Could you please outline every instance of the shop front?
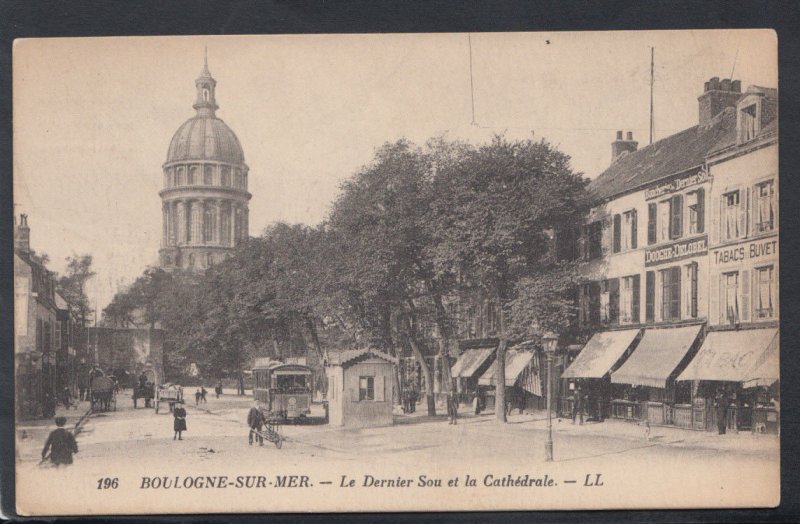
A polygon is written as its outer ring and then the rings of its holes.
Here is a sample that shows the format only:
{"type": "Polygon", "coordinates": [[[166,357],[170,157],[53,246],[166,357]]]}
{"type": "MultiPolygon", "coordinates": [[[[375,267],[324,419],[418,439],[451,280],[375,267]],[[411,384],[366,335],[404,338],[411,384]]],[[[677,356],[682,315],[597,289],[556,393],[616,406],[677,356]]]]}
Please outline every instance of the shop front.
{"type": "MultiPolygon", "coordinates": [[[[516,409],[544,409],[545,403],[542,385],[541,363],[537,357],[537,353],[533,351],[508,349],[505,356],[505,388],[506,409],[509,413],[516,409]]],[[[496,377],[497,369],[497,359],[487,369],[479,379],[477,384],[481,387],[485,400],[485,408],[489,410],[495,408],[495,393],[497,385],[496,377]]]]}
{"type": "Polygon", "coordinates": [[[619,369],[611,373],[612,392],[611,415],[615,418],[646,421],[653,425],[668,425],[691,426],[692,396],[691,387],[687,384],[676,383],[675,378],[686,366],[699,345],[699,338],[703,325],[695,325],[646,329],[641,340],[633,352],[619,369]]]}
{"type": "Polygon", "coordinates": [[[468,346],[464,348],[458,358],[451,368],[451,375],[455,382],[460,402],[465,403],[471,403],[478,392],[478,383],[479,379],[486,371],[494,360],[497,341],[494,341],[475,346],[468,346]]]}
{"type": "Polygon", "coordinates": [[[611,415],[611,388],[610,373],[619,367],[637,344],[642,329],[628,329],[624,330],[602,332],[594,334],[567,369],[562,373],[561,378],[567,380],[569,384],[560,401],[559,412],[564,416],[572,416],[576,392],[585,400],[583,408],[590,419],[603,420],[611,415]]]}
{"type": "Polygon", "coordinates": [[[697,354],[678,378],[679,382],[691,383],[693,393],[693,411],[695,418],[692,425],[697,429],[718,430],[720,426],[720,417],[726,417],[722,424],[726,430],[751,430],[761,432],[778,432],[779,405],[777,384],[778,374],[778,356],[779,338],[777,328],[756,328],[751,329],[716,331],[709,332],[697,354]]]}

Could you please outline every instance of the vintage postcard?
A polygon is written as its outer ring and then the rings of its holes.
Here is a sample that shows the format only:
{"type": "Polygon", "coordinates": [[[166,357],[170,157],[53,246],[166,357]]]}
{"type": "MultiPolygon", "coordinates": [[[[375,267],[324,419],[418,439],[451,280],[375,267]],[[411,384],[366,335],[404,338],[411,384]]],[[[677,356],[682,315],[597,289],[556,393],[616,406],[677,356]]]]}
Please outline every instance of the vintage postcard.
{"type": "Polygon", "coordinates": [[[17,511],[23,515],[683,508],[772,508],[780,502],[780,401],[777,36],[772,30],[58,38],[16,40],[13,50],[15,436],[17,511]]]}

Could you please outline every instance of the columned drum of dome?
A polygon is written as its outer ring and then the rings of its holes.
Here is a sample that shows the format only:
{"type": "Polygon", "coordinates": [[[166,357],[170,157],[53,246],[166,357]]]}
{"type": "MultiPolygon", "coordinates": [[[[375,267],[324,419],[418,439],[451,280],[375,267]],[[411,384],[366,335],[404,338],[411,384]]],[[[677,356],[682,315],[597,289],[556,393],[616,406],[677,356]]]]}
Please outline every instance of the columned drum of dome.
{"type": "Polygon", "coordinates": [[[162,236],[160,254],[160,266],[166,269],[178,268],[201,271],[229,256],[235,246],[249,236],[249,201],[252,195],[247,191],[249,169],[245,162],[242,147],[236,135],[216,114],[216,80],[211,76],[206,58],[201,75],[195,80],[196,98],[193,107],[197,113],[179,127],[170,141],[166,161],[163,165],[163,189],[158,193],[162,200],[162,236]]]}

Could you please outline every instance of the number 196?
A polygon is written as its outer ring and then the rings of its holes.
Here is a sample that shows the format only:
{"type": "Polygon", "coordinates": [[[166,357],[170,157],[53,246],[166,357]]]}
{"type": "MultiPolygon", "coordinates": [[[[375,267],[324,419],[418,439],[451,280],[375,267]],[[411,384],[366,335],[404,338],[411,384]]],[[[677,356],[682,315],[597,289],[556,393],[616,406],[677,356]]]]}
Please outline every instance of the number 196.
{"type": "Polygon", "coordinates": [[[117,489],[119,484],[118,478],[108,478],[107,477],[98,479],[97,484],[97,490],[104,489],[117,489]]]}

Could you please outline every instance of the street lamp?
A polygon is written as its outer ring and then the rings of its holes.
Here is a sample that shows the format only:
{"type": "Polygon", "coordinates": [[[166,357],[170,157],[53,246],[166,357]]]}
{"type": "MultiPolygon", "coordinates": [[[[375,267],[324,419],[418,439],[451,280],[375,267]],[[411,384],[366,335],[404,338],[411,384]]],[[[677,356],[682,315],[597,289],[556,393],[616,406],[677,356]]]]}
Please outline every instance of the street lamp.
{"type": "Polygon", "coordinates": [[[553,358],[557,347],[558,339],[558,334],[551,332],[547,332],[542,337],[542,343],[547,359],[547,386],[546,390],[547,400],[547,412],[548,430],[547,439],[545,443],[545,452],[546,456],[545,460],[549,462],[553,461],[552,417],[552,368],[553,358]]]}

